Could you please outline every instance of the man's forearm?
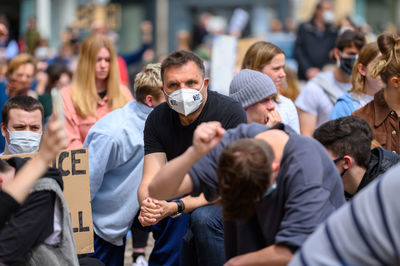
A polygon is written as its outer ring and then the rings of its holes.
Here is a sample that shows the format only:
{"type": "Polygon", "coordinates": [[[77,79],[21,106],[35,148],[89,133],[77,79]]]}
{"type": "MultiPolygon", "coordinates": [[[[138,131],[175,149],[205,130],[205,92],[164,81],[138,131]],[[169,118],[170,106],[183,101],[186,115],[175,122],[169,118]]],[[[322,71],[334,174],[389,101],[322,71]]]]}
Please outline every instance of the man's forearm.
{"type": "MultiPolygon", "coordinates": [[[[172,160],[159,170],[155,177],[152,180],[148,188],[149,196],[153,198],[167,200],[177,196],[183,195],[184,193],[180,194],[178,190],[180,188],[185,176],[189,171],[194,164],[201,156],[197,154],[193,147],[189,147],[182,155],[172,160]]],[[[183,188],[185,193],[189,193],[188,189],[183,188]]]]}
{"type": "Polygon", "coordinates": [[[234,266],[232,265],[238,266],[242,265],[251,266],[274,265],[287,265],[293,256],[290,250],[286,247],[278,245],[273,245],[263,249],[253,252],[238,256],[231,259],[224,266],[234,266]]]}
{"type": "Polygon", "coordinates": [[[210,204],[205,198],[203,193],[201,195],[197,197],[187,196],[181,199],[184,203],[185,204],[185,208],[184,212],[190,212],[197,208],[210,204]]]}

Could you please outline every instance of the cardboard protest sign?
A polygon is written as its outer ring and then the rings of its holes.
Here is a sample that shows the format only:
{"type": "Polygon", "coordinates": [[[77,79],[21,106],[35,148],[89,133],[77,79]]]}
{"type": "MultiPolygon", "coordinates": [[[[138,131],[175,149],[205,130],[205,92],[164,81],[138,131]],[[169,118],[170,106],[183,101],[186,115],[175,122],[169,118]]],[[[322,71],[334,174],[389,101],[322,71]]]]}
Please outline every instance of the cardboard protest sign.
{"type": "MultiPolygon", "coordinates": [[[[89,150],[86,148],[61,151],[52,163],[52,167],[57,168],[61,171],[64,183],[64,196],[70,213],[76,246],[77,252],[79,254],[84,254],[94,252],[93,239],[92,212],[91,209],[89,174],[88,151],[89,150]]],[[[13,157],[29,158],[33,156],[33,152],[29,154],[6,155],[0,157],[0,158],[5,159],[13,157]]]]}

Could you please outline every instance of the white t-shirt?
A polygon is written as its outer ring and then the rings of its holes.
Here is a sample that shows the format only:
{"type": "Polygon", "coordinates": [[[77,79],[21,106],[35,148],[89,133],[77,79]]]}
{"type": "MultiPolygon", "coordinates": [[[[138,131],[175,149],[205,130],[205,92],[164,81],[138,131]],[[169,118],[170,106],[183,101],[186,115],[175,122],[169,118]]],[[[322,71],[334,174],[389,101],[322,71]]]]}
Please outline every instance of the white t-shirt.
{"type": "MultiPolygon", "coordinates": [[[[296,105],[299,109],[317,116],[317,122],[316,127],[329,120],[331,112],[334,106],[327,95],[321,87],[311,79],[306,84],[297,98],[295,102],[296,105]]],[[[351,83],[345,83],[339,82],[334,78],[333,71],[329,71],[318,74],[324,77],[331,85],[336,91],[338,97],[342,96],[343,94],[351,89],[351,83]]]]}
{"type": "Polygon", "coordinates": [[[279,104],[275,103],[275,107],[276,109],[279,113],[282,119],[282,123],[289,125],[290,127],[298,133],[300,133],[299,120],[297,111],[295,106],[291,99],[281,95],[279,95],[278,98],[279,104]]]}

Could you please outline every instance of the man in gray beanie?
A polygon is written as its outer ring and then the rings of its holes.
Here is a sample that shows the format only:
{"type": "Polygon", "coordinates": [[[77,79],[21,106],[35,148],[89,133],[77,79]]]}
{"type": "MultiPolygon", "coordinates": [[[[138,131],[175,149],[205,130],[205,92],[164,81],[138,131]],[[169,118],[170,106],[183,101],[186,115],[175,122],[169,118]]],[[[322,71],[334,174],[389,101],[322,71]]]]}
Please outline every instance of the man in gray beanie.
{"type": "Polygon", "coordinates": [[[230,85],[229,96],[238,101],[242,106],[246,112],[248,123],[256,122],[270,126],[273,126],[279,122],[281,122],[281,118],[277,110],[275,110],[275,102],[277,95],[277,91],[273,81],[266,75],[260,72],[248,69],[244,69],[235,75],[230,85]]]}

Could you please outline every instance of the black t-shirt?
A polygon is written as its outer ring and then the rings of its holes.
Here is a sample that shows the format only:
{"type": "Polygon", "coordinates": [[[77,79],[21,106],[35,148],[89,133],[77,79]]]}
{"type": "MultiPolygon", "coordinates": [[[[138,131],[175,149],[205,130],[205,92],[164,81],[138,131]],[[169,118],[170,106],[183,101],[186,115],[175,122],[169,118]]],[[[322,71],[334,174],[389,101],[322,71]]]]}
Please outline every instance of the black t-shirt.
{"type": "Polygon", "coordinates": [[[12,196],[2,190],[0,190],[0,230],[6,222],[11,215],[11,214],[17,210],[20,205],[12,196]]]}
{"type": "Polygon", "coordinates": [[[162,152],[166,153],[167,159],[171,160],[180,155],[192,144],[192,140],[193,132],[200,123],[210,121],[219,121],[225,129],[233,128],[242,123],[247,123],[246,114],[240,104],[231,98],[210,90],[209,89],[206,103],[198,118],[194,122],[187,126],[183,126],[180,121],[178,113],[173,110],[165,103],[159,105],[151,112],[146,121],[144,132],[145,155],[153,153],[162,152]]]}

